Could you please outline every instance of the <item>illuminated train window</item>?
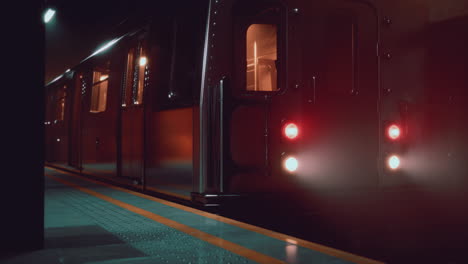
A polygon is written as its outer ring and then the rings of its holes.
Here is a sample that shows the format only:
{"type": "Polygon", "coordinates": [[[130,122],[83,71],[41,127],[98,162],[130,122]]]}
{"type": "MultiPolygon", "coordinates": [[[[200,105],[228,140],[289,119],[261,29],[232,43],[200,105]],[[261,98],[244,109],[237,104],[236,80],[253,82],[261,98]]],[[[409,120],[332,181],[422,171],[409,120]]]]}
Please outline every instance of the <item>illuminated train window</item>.
{"type": "Polygon", "coordinates": [[[130,104],[137,105],[141,105],[143,102],[143,95],[145,83],[145,79],[147,71],[148,60],[144,53],[143,47],[141,46],[137,49],[133,48],[129,50],[127,57],[127,62],[125,76],[125,85],[122,90],[122,107],[126,107],[130,104]],[[131,98],[128,98],[128,95],[131,95],[131,98]],[[131,102],[127,101],[131,99],[131,102]]]}
{"type": "Polygon", "coordinates": [[[64,120],[65,114],[65,110],[66,92],[66,86],[63,86],[57,90],[57,99],[56,118],[55,120],[62,121],[64,120]]]}
{"type": "Polygon", "coordinates": [[[270,24],[251,24],[247,30],[246,43],[246,91],[277,91],[277,68],[276,64],[277,58],[277,26],[270,24]]]}
{"type": "Polygon", "coordinates": [[[135,105],[142,104],[143,102],[143,92],[145,81],[145,75],[147,63],[148,63],[147,58],[144,53],[143,48],[140,46],[138,54],[138,58],[135,64],[135,74],[136,78],[135,80],[133,94],[132,99],[133,97],[133,102],[135,105]]]}
{"type": "Polygon", "coordinates": [[[102,112],[106,110],[107,97],[108,83],[109,76],[107,73],[99,71],[94,71],[93,74],[93,84],[92,88],[91,101],[90,112],[95,113],[97,113],[102,112]]]}
{"type": "Polygon", "coordinates": [[[126,70],[124,78],[124,86],[122,90],[122,107],[126,107],[129,104],[128,99],[128,95],[131,91],[133,86],[133,73],[134,65],[135,51],[134,49],[130,49],[127,55],[127,59],[126,70]]]}

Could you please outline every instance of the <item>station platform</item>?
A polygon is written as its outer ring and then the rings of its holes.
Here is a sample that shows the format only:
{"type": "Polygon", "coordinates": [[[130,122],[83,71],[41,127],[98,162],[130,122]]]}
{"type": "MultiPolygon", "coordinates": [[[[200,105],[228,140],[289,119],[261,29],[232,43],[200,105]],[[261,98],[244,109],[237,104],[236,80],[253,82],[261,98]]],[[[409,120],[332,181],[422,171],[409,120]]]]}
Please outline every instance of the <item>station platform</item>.
{"type": "Polygon", "coordinates": [[[56,263],[121,264],[172,263],[270,263],[383,263],[378,261],[331,248],[203,211],[97,181],[68,172],[46,167],[45,172],[45,249],[0,260],[0,263],[56,263]]]}

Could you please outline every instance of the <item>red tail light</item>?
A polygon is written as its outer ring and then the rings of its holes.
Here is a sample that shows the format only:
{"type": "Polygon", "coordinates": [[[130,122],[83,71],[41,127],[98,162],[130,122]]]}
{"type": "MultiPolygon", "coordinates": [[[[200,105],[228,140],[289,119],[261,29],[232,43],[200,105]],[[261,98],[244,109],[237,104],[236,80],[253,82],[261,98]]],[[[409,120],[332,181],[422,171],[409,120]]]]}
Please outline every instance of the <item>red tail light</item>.
{"type": "Polygon", "coordinates": [[[396,140],[400,138],[401,134],[401,130],[399,126],[395,124],[391,124],[387,129],[387,137],[391,140],[396,140]]]}
{"type": "Polygon", "coordinates": [[[299,130],[297,125],[293,123],[288,123],[284,126],[283,131],[283,133],[285,137],[291,140],[296,139],[299,133],[299,130]]]}

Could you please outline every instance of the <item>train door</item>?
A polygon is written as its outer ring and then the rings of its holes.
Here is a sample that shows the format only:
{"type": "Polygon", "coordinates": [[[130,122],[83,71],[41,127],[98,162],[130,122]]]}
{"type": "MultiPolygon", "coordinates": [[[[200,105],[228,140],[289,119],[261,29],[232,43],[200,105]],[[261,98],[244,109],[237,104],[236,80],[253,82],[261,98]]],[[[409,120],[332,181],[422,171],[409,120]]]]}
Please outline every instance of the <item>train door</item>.
{"type": "Polygon", "coordinates": [[[82,94],[85,84],[82,73],[77,75],[79,76],[75,78],[75,84],[72,96],[70,96],[70,110],[69,143],[69,165],[76,168],[81,169],[81,114],[82,94]]]}
{"type": "Polygon", "coordinates": [[[47,127],[46,134],[46,159],[49,163],[55,161],[56,156],[55,152],[55,148],[56,132],[54,128],[55,110],[56,105],[55,100],[55,88],[52,86],[47,87],[46,110],[46,121],[47,127]]]}
{"type": "Polygon", "coordinates": [[[306,17],[308,27],[303,28],[304,43],[303,78],[309,85],[307,89],[307,101],[303,107],[304,129],[301,145],[303,151],[301,177],[317,188],[327,187],[348,189],[374,186],[378,185],[379,157],[379,115],[378,108],[379,94],[377,44],[378,37],[376,12],[373,7],[363,2],[339,1],[335,2],[323,2],[323,6],[310,8],[312,15],[306,17]]]}
{"type": "Polygon", "coordinates": [[[233,16],[234,30],[233,34],[234,54],[233,58],[234,64],[233,79],[230,85],[228,93],[232,97],[225,100],[231,107],[225,119],[227,129],[225,135],[228,139],[225,150],[229,156],[228,162],[224,163],[224,172],[228,173],[226,186],[230,186],[228,192],[256,192],[263,188],[267,188],[270,174],[268,117],[271,105],[271,99],[279,94],[285,84],[284,66],[285,58],[285,26],[286,8],[278,1],[253,3],[249,1],[238,1],[233,8],[233,16]]]}
{"type": "Polygon", "coordinates": [[[66,164],[68,156],[67,157],[68,151],[68,136],[67,132],[68,121],[66,117],[67,113],[66,108],[68,105],[68,98],[67,94],[70,86],[68,82],[60,82],[62,83],[55,84],[53,90],[52,113],[52,117],[53,121],[51,124],[53,131],[53,135],[52,142],[50,142],[50,147],[52,150],[52,158],[54,162],[62,164],[66,164]]]}
{"type": "Polygon", "coordinates": [[[124,86],[122,90],[121,101],[120,140],[120,175],[124,177],[128,177],[139,183],[143,182],[144,160],[144,117],[143,94],[145,83],[145,78],[148,70],[147,66],[148,62],[142,42],[137,45],[129,49],[127,55],[126,71],[124,81],[124,86]]]}
{"type": "Polygon", "coordinates": [[[45,133],[44,137],[45,147],[44,151],[45,159],[46,163],[51,161],[51,153],[50,144],[51,140],[49,139],[53,136],[51,136],[51,130],[49,126],[50,114],[51,97],[50,94],[50,87],[48,87],[47,89],[46,87],[45,102],[45,133]]]}

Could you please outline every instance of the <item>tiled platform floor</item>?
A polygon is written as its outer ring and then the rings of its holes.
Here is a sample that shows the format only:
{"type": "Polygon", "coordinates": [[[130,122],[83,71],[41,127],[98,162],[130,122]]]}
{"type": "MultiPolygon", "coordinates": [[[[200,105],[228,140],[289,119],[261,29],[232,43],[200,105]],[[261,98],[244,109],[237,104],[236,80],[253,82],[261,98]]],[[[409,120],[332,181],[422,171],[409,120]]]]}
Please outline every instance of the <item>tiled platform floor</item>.
{"type": "Polygon", "coordinates": [[[72,174],[46,168],[45,213],[45,249],[0,260],[0,263],[84,263],[92,264],[131,263],[137,264],[150,263],[315,263],[381,263],[375,261],[329,248],[201,211],[94,181],[72,174]]]}

